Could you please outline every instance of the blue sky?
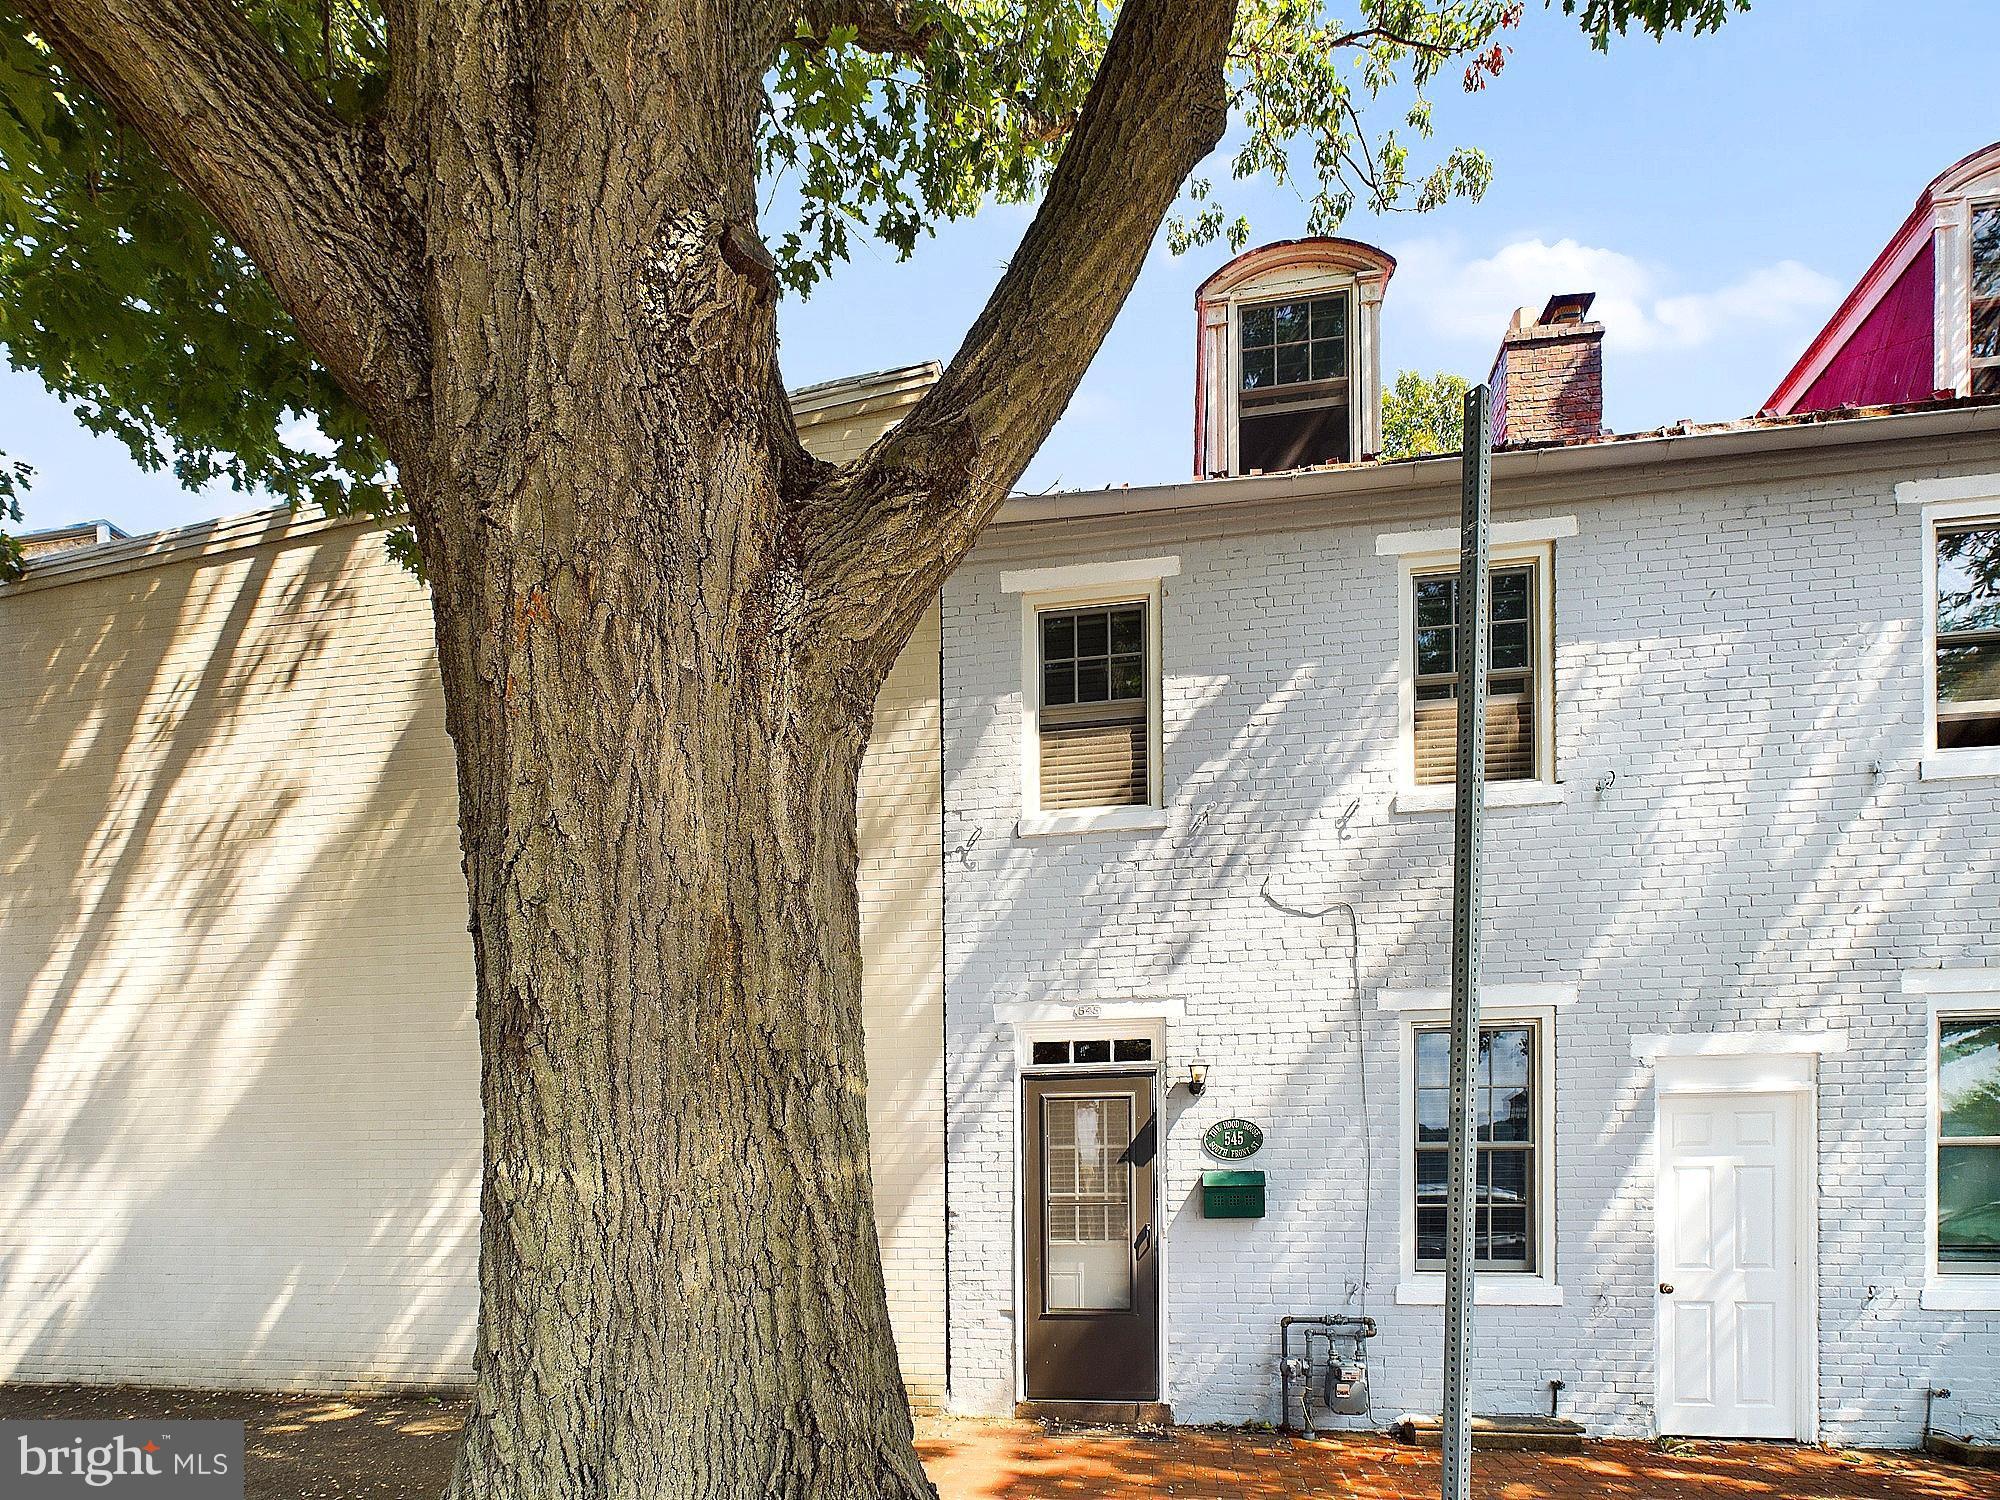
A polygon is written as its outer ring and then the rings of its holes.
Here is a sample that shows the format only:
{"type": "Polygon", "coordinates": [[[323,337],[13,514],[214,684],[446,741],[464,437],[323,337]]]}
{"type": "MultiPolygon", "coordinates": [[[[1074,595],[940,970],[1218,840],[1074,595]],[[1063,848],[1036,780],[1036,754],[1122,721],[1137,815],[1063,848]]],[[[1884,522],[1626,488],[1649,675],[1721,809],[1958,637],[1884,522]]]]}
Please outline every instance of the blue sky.
{"type": "MultiPolygon", "coordinates": [[[[1407,367],[1483,376],[1511,309],[1555,291],[1596,290],[1606,326],[1607,419],[1621,431],[1753,412],[1938,170],[2000,134],[1990,77],[1991,0],[1917,0],[1892,8],[1850,0],[1760,0],[1713,37],[1622,42],[1598,56],[1564,17],[1532,8],[1502,77],[1477,96],[1439,93],[1437,145],[1479,144],[1495,159],[1495,182],[1484,199],[1423,216],[1351,217],[1343,232],[1388,247],[1401,261],[1384,305],[1385,375],[1407,367]]],[[[1225,255],[1208,249],[1177,259],[1158,246],[1077,398],[1023,482],[1029,489],[1177,480],[1190,471],[1194,287],[1225,255]]],[[[906,264],[870,246],[807,303],[789,302],[781,315],[785,374],[793,385],[951,354],[1028,220],[1027,208],[996,208],[945,229],[906,264]]],[[[118,444],[85,434],[31,375],[0,372],[0,451],[29,460],[40,472],[24,508],[31,528],[102,515],[136,532],[256,507],[259,500],[220,489],[189,495],[165,475],[137,471],[118,444]]],[[[1295,197],[1255,184],[1234,186],[1258,241],[1299,234],[1304,212],[1295,197]]]]}

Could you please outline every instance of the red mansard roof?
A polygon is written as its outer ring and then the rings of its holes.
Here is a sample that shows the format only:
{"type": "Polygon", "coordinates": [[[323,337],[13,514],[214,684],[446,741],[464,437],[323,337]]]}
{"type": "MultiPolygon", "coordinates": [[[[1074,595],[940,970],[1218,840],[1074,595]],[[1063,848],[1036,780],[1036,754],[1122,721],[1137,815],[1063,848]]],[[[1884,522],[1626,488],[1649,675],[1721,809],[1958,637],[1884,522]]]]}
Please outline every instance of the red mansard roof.
{"type": "Polygon", "coordinates": [[[1933,250],[1940,202],[1974,179],[2000,167],[2000,141],[1963,156],[1928,184],[1913,209],[1765,403],[1765,409],[1778,414],[1923,400],[1940,393],[1935,390],[1936,271],[1933,250]]]}

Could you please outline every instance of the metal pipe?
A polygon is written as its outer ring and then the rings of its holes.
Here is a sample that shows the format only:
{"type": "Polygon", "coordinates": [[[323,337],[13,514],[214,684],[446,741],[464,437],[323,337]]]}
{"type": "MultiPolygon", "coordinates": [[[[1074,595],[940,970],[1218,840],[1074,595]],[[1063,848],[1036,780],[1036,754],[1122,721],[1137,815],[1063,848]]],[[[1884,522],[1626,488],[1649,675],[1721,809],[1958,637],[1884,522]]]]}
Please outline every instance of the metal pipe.
{"type": "Polygon", "coordinates": [[[1925,1394],[1925,1410],[1923,1432],[1920,1446],[1928,1453],[1934,1429],[1933,1420],[1933,1404],[1935,1400],[1948,1399],[1952,1396],[1948,1388],[1928,1385],[1925,1394]]]}
{"type": "Polygon", "coordinates": [[[1305,1349],[1302,1379],[1301,1408],[1306,1436],[1314,1435],[1305,1391],[1310,1385],[1310,1329],[1317,1328],[1329,1330],[1329,1339],[1335,1333],[1350,1333],[1365,1339],[1374,1337],[1378,1327],[1373,1317],[1342,1314],[1288,1315],[1280,1318],[1281,1344],[1281,1404],[1278,1431],[1290,1434],[1293,1430],[1290,1421],[1290,1390],[1293,1366],[1289,1351],[1291,1327],[1298,1325],[1304,1329],[1305,1349]]]}
{"type": "Polygon", "coordinates": [[[1469,1500],[1471,1463],[1470,1354],[1474,1301],[1472,1225],[1476,1195],[1476,1148],[1473,1121],[1473,1082],[1479,1044],[1479,989],[1481,973],[1481,870],[1486,702],[1488,689],[1491,442],[1491,391],[1483,384],[1468,390],[1464,404],[1460,560],[1456,606],[1456,717],[1448,1150],[1441,1490],[1442,1500],[1469,1500]]]}

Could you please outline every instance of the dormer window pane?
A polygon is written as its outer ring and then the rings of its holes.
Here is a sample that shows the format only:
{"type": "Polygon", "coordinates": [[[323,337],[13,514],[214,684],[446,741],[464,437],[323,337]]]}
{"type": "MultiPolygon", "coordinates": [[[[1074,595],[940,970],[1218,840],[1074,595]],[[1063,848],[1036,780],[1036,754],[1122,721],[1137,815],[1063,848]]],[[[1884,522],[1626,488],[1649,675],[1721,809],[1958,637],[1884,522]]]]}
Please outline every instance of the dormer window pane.
{"type": "Polygon", "coordinates": [[[1311,379],[1318,380],[1341,378],[1347,374],[1346,349],[1346,299],[1337,297],[1316,299],[1311,305],[1311,379]]]}
{"type": "Polygon", "coordinates": [[[1991,202],[1975,205],[1972,213],[1970,283],[1970,338],[1971,388],[1974,395],[2000,393],[2000,203],[1991,202]]]}
{"type": "Polygon", "coordinates": [[[1973,214],[1972,291],[1976,298],[2000,298],[2000,203],[1986,203],[1976,208],[1973,214]]]}
{"type": "Polygon", "coordinates": [[[1242,389],[1248,390],[1344,378],[1347,373],[1347,300],[1343,295],[1246,307],[1241,314],[1242,389]]]}
{"type": "MultiPolygon", "coordinates": [[[[2000,358],[2000,298],[1975,302],[1973,311],[1971,352],[1974,360],[2000,358]]],[[[1281,368],[1280,381],[1285,379],[1281,368]]]]}

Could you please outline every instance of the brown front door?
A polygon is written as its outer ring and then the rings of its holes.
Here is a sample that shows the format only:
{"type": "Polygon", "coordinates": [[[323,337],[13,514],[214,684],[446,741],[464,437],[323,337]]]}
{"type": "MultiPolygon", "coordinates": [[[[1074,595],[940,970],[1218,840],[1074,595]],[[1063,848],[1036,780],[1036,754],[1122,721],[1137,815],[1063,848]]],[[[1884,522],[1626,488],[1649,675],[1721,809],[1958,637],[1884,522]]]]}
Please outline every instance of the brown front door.
{"type": "Polygon", "coordinates": [[[1025,1396],[1030,1400],[1156,1401],[1158,1390],[1158,1253],[1154,1206],[1156,1137],[1152,1074],[1028,1078],[1024,1084],[1024,1243],[1026,1319],[1025,1396]]]}

